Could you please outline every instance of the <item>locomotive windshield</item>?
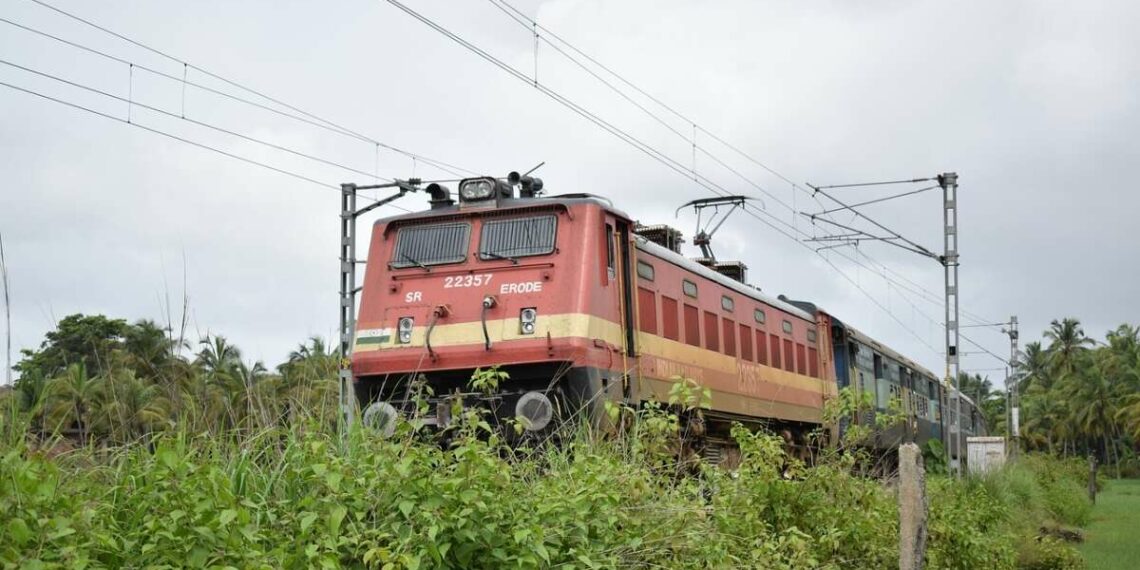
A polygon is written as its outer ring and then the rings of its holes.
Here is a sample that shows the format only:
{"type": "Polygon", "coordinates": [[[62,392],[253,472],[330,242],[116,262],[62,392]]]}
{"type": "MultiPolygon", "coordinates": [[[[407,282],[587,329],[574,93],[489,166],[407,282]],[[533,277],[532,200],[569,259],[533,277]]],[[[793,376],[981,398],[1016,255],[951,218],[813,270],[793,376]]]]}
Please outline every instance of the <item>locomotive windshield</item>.
{"type": "Polygon", "coordinates": [[[557,222],[555,215],[542,215],[530,217],[495,220],[490,220],[484,223],[482,228],[479,253],[481,259],[514,259],[519,257],[550,254],[554,251],[557,222]]]}
{"type": "Polygon", "coordinates": [[[461,262],[465,260],[470,236],[470,223],[446,223],[422,226],[407,226],[399,229],[395,248],[390,267],[397,268],[436,265],[461,262]]]}

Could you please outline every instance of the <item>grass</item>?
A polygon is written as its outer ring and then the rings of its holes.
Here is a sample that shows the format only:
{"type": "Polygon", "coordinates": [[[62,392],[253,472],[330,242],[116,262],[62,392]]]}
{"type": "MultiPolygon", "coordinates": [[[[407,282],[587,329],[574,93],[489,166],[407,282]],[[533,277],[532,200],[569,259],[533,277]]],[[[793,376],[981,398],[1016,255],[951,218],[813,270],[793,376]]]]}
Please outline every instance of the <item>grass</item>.
{"type": "Polygon", "coordinates": [[[1080,546],[1080,551],[1086,560],[1090,569],[1104,570],[1136,568],[1140,560],[1140,541],[1136,540],[1136,529],[1140,522],[1140,480],[1114,480],[1109,482],[1098,496],[1092,516],[1092,521],[1086,532],[1086,542],[1080,546]]]}

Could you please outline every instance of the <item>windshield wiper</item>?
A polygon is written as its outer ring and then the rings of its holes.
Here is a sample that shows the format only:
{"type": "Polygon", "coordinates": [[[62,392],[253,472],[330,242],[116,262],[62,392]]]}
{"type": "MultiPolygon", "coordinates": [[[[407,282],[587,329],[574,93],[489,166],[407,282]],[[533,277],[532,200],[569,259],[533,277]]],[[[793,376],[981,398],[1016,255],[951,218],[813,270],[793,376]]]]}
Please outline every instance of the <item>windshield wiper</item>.
{"type": "Polygon", "coordinates": [[[426,272],[431,272],[430,268],[406,253],[402,253],[401,255],[403,259],[421,268],[426,272]]]}
{"type": "Polygon", "coordinates": [[[496,253],[492,252],[482,252],[481,254],[482,256],[494,259],[507,260],[511,262],[516,265],[519,263],[517,258],[496,253]]]}

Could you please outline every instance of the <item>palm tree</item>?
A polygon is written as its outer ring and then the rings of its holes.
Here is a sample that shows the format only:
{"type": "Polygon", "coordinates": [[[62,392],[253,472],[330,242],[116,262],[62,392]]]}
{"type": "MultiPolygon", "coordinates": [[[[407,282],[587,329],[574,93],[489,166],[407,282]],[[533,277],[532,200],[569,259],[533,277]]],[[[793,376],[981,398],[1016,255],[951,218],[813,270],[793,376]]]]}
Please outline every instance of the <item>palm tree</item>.
{"type": "Polygon", "coordinates": [[[96,403],[101,387],[101,380],[88,376],[85,364],[75,363],[66,368],[62,374],[48,382],[45,390],[52,414],[58,425],[76,425],[80,440],[86,443],[92,406],[96,403]]]}
{"type": "Polygon", "coordinates": [[[1100,441],[1103,461],[1107,463],[1110,459],[1109,438],[1115,434],[1115,417],[1117,413],[1118,394],[1116,387],[1109,376],[1104,373],[1104,364],[1096,361],[1106,359],[1101,352],[1095,356],[1085,355],[1077,363],[1079,371],[1072,382],[1067,382],[1063,392],[1071,409],[1071,419],[1073,430],[1088,439],[1090,450],[1094,448],[1096,441],[1100,441]]]}
{"type": "Polygon", "coordinates": [[[1091,346],[1095,344],[1093,339],[1086,337],[1078,319],[1066,318],[1061,321],[1053,320],[1049,329],[1045,331],[1044,337],[1050,341],[1049,349],[1051,364],[1060,377],[1072,374],[1076,367],[1079,356],[1091,346]]]}
{"type": "Polygon", "coordinates": [[[1032,385],[1037,384],[1041,385],[1045,388],[1049,388],[1052,384],[1052,380],[1049,353],[1044,349],[1039,341],[1034,341],[1027,344],[1021,358],[1020,365],[1020,371],[1019,389],[1022,393],[1026,393],[1032,385]]]}
{"type": "Polygon", "coordinates": [[[123,348],[130,357],[130,364],[143,376],[154,379],[159,379],[163,374],[165,368],[175,356],[174,345],[175,341],[171,341],[166,330],[150,320],[141,320],[126,329],[123,341],[123,348]]]}
{"type": "Polygon", "coordinates": [[[252,421],[255,417],[255,407],[261,412],[260,417],[263,426],[269,424],[268,413],[264,405],[264,400],[258,397],[257,393],[261,378],[265,376],[267,370],[262,362],[258,361],[249,366],[242,362],[238,362],[231,370],[230,377],[234,382],[232,387],[237,389],[232,391],[232,398],[238,409],[245,408],[245,420],[252,421]]]}
{"type": "Polygon", "coordinates": [[[203,347],[198,353],[195,363],[210,375],[216,375],[229,373],[233,367],[241,363],[241,357],[240,350],[235,346],[229,343],[222,335],[208,335],[198,343],[203,347]]]}
{"type": "Polygon", "coordinates": [[[102,392],[103,403],[100,407],[100,414],[96,419],[108,433],[119,433],[121,442],[129,442],[150,433],[156,428],[169,421],[169,403],[159,386],[151,382],[138,378],[133,370],[121,369],[114,374],[102,392]]]}
{"type": "Polygon", "coordinates": [[[295,419],[297,413],[314,414],[322,419],[336,410],[335,398],[338,372],[340,361],[337,349],[328,345],[319,337],[310,337],[308,344],[302,344],[289,355],[289,360],[278,368],[283,378],[280,384],[281,396],[285,403],[284,415],[295,419]]]}
{"type": "Polygon", "coordinates": [[[14,386],[19,407],[21,411],[29,414],[31,421],[31,428],[33,432],[43,435],[44,429],[44,412],[47,401],[47,389],[48,382],[39,369],[23,373],[14,386]]]}

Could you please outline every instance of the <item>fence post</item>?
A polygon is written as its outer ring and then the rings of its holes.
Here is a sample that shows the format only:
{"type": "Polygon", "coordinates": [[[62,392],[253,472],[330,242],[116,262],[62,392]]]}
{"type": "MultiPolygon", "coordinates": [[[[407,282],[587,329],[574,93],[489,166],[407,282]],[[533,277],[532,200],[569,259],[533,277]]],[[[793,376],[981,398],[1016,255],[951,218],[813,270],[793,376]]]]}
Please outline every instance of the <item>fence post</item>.
{"type": "Polygon", "coordinates": [[[928,507],[925,486],[925,473],[920,449],[915,443],[907,443],[899,446],[899,507],[900,551],[899,566],[900,570],[921,570],[924,564],[928,507]]]}
{"type": "Polygon", "coordinates": [[[1094,455],[1090,454],[1088,458],[1089,462],[1088,497],[1094,505],[1096,501],[1096,494],[1097,490],[1096,481],[1097,463],[1094,455]]]}

